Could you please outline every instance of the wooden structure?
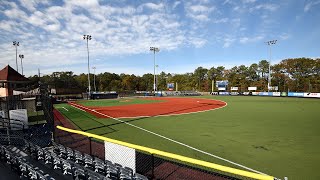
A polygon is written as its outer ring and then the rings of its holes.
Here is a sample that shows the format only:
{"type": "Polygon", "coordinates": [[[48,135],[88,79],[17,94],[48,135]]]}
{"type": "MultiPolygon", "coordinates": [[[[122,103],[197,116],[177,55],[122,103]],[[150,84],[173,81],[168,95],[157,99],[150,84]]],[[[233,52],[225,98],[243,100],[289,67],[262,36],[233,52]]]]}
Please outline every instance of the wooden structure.
{"type": "Polygon", "coordinates": [[[0,71],[0,95],[1,97],[14,95],[13,94],[13,90],[16,90],[20,88],[25,87],[26,83],[30,82],[29,81],[29,79],[25,77],[8,65],[6,67],[1,70],[0,71]]]}

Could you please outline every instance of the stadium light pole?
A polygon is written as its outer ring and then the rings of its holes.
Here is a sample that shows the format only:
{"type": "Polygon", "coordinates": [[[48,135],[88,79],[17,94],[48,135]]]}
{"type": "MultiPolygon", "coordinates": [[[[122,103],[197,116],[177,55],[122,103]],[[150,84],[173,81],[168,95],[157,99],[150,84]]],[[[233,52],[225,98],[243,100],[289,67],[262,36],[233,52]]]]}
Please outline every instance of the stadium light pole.
{"type": "Polygon", "coordinates": [[[19,58],[21,59],[21,64],[22,76],[23,74],[23,67],[22,60],[24,57],[24,55],[23,54],[19,54],[19,58]]]}
{"type": "Polygon", "coordinates": [[[156,90],[156,83],[155,80],[156,82],[155,69],[156,68],[155,61],[155,53],[160,51],[161,50],[157,47],[150,47],[150,51],[153,51],[154,55],[154,83],[153,84],[154,94],[156,90]]]}
{"type": "Polygon", "coordinates": [[[17,46],[19,46],[19,42],[15,41],[13,41],[13,46],[15,46],[16,50],[16,70],[18,73],[18,68],[17,55],[17,46]]]}
{"type": "Polygon", "coordinates": [[[271,57],[272,59],[271,52],[271,45],[275,45],[277,41],[278,40],[273,40],[265,42],[269,47],[269,64],[268,71],[269,69],[268,78],[268,91],[269,93],[269,89],[271,84],[271,57]]]}
{"type": "Polygon", "coordinates": [[[155,85],[156,83],[156,90],[158,90],[157,86],[158,88],[158,75],[157,77],[159,65],[155,65],[156,69],[155,78],[156,76],[155,80],[156,79],[155,83],[156,81],[155,85]]]}
{"type": "Polygon", "coordinates": [[[96,74],[95,76],[95,71],[96,67],[92,67],[92,68],[94,71],[94,89],[96,93],[96,83],[95,78],[96,74]]]}
{"type": "Polygon", "coordinates": [[[87,46],[88,60],[88,97],[90,97],[91,88],[90,81],[90,71],[89,58],[89,54],[88,41],[92,39],[91,35],[83,35],[83,39],[87,41],[87,46]]]}

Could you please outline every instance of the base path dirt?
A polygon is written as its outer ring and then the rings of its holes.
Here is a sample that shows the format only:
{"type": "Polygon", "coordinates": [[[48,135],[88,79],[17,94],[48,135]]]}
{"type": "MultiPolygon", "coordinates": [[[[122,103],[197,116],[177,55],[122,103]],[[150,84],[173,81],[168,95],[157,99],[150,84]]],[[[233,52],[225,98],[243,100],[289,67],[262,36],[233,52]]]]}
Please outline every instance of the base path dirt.
{"type": "Polygon", "coordinates": [[[227,105],[225,102],[217,100],[197,98],[174,98],[157,97],[153,98],[145,98],[151,100],[161,100],[161,102],[158,102],[146,104],[136,104],[117,106],[99,107],[85,106],[78,104],[75,102],[69,102],[70,104],[75,106],[88,112],[98,117],[105,118],[101,113],[115,118],[135,118],[139,117],[162,116],[167,116],[185,114],[200,112],[221,108],[227,105]]]}

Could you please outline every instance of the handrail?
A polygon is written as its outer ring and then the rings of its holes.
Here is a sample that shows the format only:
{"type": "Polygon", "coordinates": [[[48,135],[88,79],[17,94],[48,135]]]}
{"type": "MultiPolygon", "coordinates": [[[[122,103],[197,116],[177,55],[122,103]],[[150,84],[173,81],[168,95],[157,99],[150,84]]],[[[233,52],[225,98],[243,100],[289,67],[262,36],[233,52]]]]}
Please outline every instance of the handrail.
{"type": "Polygon", "coordinates": [[[120,145],[139,150],[153,154],[162,156],[189,163],[202,166],[233,174],[247,177],[255,179],[266,180],[273,180],[277,178],[268,175],[260,174],[243,170],[238,169],[225,166],[200,160],[171,153],[158,150],[142,146],[129,143],[105,137],[90,133],[72,129],[67,128],[60,126],[55,126],[59,129],[68,132],[82,135],[105,141],[106,141],[120,145]]]}

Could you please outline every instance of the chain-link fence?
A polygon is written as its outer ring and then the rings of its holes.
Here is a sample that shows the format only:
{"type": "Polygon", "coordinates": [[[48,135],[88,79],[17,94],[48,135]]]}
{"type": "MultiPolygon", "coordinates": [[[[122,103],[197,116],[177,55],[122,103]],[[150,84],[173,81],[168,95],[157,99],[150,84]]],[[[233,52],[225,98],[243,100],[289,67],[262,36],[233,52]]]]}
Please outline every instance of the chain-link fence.
{"type": "MultiPolygon", "coordinates": [[[[1,114],[0,127],[0,140],[1,144],[18,145],[26,141],[30,142],[40,147],[46,147],[52,144],[52,137],[55,142],[83,153],[103,159],[106,162],[111,161],[105,157],[110,157],[106,151],[105,139],[90,136],[79,133],[70,132],[56,127],[60,126],[72,129],[76,129],[73,124],[57,111],[53,109],[52,103],[52,99],[46,91],[42,90],[40,95],[26,98],[22,96],[13,96],[0,98],[0,110],[1,114]],[[20,119],[16,119],[12,111],[22,109],[27,112],[29,121],[27,128],[24,121],[20,119]]],[[[135,155],[130,157],[135,159],[130,161],[134,161],[134,171],[150,179],[238,179],[250,179],[250,172],[241,171],[241,173],[235,173],[227,167],[222,168],[218,165],[169,153],[154,153],[161,151],[157,150],[150,151],[150,148],[134,148],[135,155]]],[[[118,162],[113,160],[113,165],[117,166],[118,162]]],[[[273,179],[269,175],[266,179],[273,179]]],[[[114,152],[121,154],[119,150],[114,152]]],[[[253,177],[256,175],[253,172],[253,177]]],[[[236,169],[234,172],[238,172],[236,169]]]]}
{"type": "MultiPolygon", "coordinates": [[[[210,179],[254,179],[250,175],[259,177],[259,174],[239,170],[240,174],[235,173],[231,170],[225,171],[222,169],[228,169],[229,167],[213,169],[212,167],[220,167],[220,165],[210,163],[169,153],[169,155],[158,153],[153,153],[147,150],[139,149],[135,149],[135,155],[126,157],[126,155],[123,155],[120,149],[115,149],[111,150],[114,154],[110,154],[110,147],[106,145],[103,137],[99,136],[93,136],[82,134],[83,133],[72,132],[75,128],[73,124],[60,114],[58,111],[54,110],[55,124],[56,126],[60,126],[72,129],[71,131],[65,130],[62,128],[58,128],[54,131],[56,132],[55,137],[56,142],[81,152],[95,156],[106,161],[110,161],[121,164],[113,158],[120,155],[120,159],[125,158],[126,162],[130,157],[134,163],[134,168],[136,172],[145,176],[151,179],[210,179]],[[111,160],[107,158],[111,156],[111,160]],[[183,160],[187,158],[187,162],[183,160]],[[249,177],[245,175],[249,174],[249,177]],[[96,137],[101,137],[100,139],[96,137]],[[198,163],[193,163],[194,161],[198,163]],[[209,164],[209,166],[205,165],[209,164]]],[[[267,175],[265,179],[271,179],[273,178],[267,175]]],[[[234,168],[234,172],[238,171],[234,168]]]]}
{"type": "Polygon", "coordinates": [[[13,144],[16,140],[21,139],[27,140],[38,145],[42,147],[48,146],[52,140],[52,134],[54,129],[53,122],[54,122],[52,108],[52,101],[46,90],[40,88],[41,94],[29,95],[17,95],[4,97],[0,97],[0,140],[2,144],[13,144]]]}

